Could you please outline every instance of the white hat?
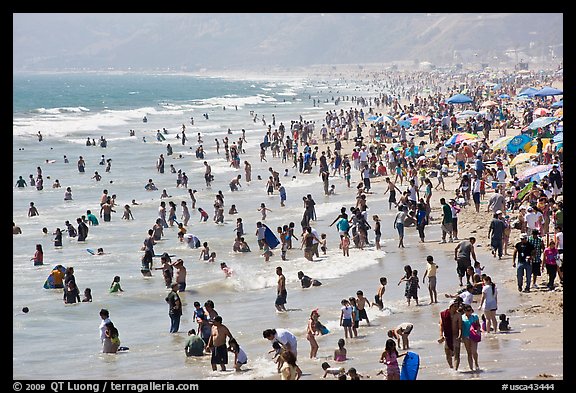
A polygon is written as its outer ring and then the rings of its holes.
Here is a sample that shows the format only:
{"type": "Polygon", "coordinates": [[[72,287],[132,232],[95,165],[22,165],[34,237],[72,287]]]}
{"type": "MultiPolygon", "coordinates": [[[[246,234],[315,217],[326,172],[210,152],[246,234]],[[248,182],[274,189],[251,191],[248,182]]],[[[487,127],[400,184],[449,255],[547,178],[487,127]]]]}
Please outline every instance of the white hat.
{"type": "Polygon", "coordinates": [[[494,213],[497,215],[504,213],[500,210],[498,210],[494,213]]]}

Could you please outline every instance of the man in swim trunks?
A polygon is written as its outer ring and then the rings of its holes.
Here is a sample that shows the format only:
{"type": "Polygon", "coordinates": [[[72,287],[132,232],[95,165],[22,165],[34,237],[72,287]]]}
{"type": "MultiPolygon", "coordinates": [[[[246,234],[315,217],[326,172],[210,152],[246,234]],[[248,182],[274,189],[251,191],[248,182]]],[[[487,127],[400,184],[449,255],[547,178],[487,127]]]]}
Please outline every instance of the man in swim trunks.
{"type": "Polygon", "coordinates": [[[285,305],[287,297],[287,292],[285,284],[285,277],[282,272],[282,268],[277,266],[276,270],[276,274],[280,277],[278,278],[277,293],[277,297],[275,303],[276,309],[279,311],[287,311],[284,305],[285,305]]]}
{"type": "Polygon", "coordinates": [[[211,349],[211,364],[213,372],[217,370],[217,365],[219,364],[222,372],[226,370],[226,365],[228,362],[228,351],[226,341],[227,335],[231,340],[233,337],[228,328],[222,324],[222,316],[216,316],[213,321],[211,335],[206,346],[206,350],[211,349]]]}

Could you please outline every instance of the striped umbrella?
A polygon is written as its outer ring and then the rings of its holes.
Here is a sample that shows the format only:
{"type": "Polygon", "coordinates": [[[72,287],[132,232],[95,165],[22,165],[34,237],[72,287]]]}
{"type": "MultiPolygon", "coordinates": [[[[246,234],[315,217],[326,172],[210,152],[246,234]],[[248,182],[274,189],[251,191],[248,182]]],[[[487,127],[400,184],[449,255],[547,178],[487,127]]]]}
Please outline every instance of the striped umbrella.
{"type": "Polygon", "coordinates": [[[445,142],[445,146],[448,146],[460,143],[464,141],[469,140],[477,139],[478,135],[470,133],[464,132],[460,133],[458,133],[453,135],[445,142]]]}
{"type": "Polygon", "coordinates": [[[511,140],[516,136],[512,135],[510,136],[505,136],[500,138],[493,142],[492,146],[491,146],[493,150],[502,149],[506,148],[506,147],[511,140]]]}
{"type": "Polygon", "coordinates": [[[518,178],[520,179],[524,179],[529,178],[536,174],[544,172],[548,172],[552,169],[552,165],[539,165],[531,167],[530,167],[518,174],[518,178]]]}
{"type": "Polygon", "coordinates": [[[514,157],[514,159],[510,162],[510,166],[515,166],[521,163],[528,162],[534,155],[530,153],[521,153],[514,157]]]}

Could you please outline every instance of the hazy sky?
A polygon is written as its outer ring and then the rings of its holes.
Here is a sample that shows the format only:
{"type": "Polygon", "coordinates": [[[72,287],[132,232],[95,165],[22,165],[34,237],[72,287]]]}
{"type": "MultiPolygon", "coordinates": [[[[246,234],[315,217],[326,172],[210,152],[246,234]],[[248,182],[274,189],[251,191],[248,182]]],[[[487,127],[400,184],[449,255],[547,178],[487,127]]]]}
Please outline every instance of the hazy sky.
{"type": "Polygon", "coordinates": [[[563,40],[563,15],[558,13],[500,14],[452,14],[310,13],[265,13],[167,14],[163,13],[123,14],[13,14],[13,70],[41,70],[86,68],[93,69],[119,68],[124,69],[178,69],[268,67],[300,67],[313,64],[348,64],[408,60],[418,62],[446,63],[476,60],[480,61],[515,60],[516,52],[527,60],[532,58],[561,57],[563,40]]]}

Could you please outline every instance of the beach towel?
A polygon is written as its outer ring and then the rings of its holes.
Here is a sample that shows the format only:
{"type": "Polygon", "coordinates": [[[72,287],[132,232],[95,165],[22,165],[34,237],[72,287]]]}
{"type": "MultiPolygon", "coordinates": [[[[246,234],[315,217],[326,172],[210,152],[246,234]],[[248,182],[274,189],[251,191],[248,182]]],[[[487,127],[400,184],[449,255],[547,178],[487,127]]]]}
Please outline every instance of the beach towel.
{"type": "Polygon", "coordinates": [[[446,310],[445,310],[440,313],[446,344],[450,350],[454,351],[453,343],[452,320],[449,309],[448,309],[446,310]]]}

